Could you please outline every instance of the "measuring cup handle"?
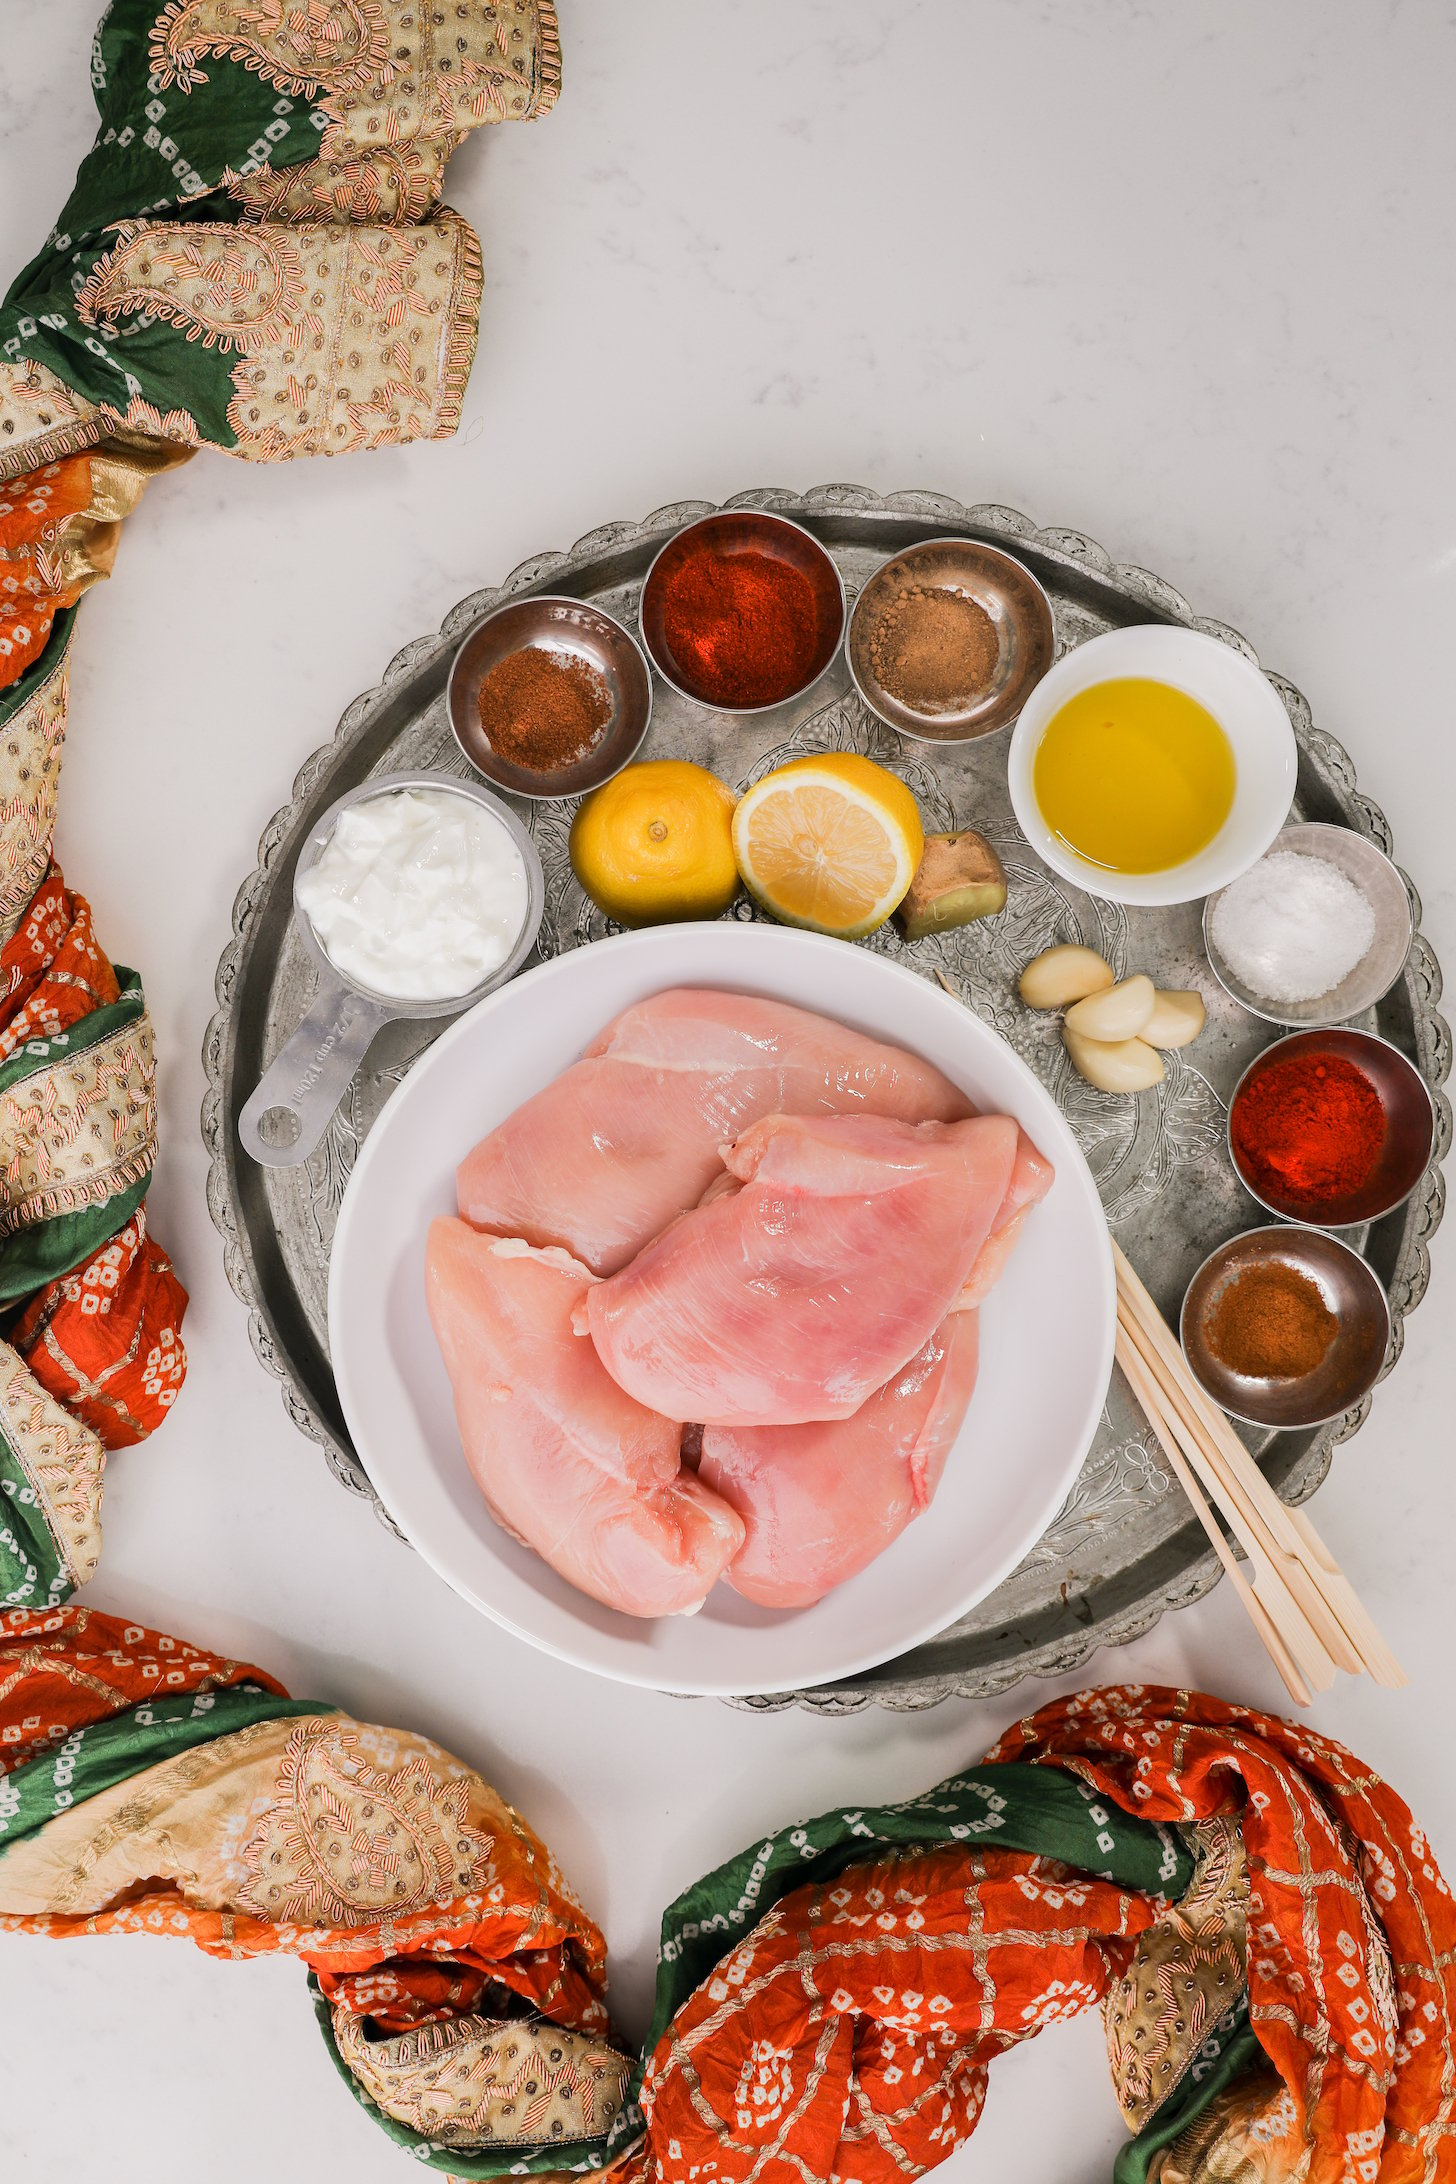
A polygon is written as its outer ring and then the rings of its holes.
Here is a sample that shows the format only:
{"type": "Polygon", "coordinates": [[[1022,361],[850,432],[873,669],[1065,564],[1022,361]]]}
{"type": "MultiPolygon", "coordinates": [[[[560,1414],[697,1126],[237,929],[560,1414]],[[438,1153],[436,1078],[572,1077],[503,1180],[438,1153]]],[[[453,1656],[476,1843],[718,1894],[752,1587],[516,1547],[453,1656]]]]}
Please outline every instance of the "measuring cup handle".
{"type": "Polygon", "coordinates": [[[238,1133],[242,1147],[258,1162],[275,1168],[302,1165],[317,1147],[376,1031],[389,1019],[389,1011],[331,982],[325,982],[296,1031],[273,1061],[239,1114],[238,1133]]]}

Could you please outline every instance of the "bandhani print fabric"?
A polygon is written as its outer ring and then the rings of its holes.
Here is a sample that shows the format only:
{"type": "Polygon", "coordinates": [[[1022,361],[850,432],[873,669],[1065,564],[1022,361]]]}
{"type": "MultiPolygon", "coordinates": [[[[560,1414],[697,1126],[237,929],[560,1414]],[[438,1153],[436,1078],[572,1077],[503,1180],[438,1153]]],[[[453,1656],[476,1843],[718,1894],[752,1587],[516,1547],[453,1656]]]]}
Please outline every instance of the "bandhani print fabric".
{"type": "Polygon", "coordinates": [[[258,461],[366,449],[455,431],[476,341],[483,268],[474,232],[439,201],[448,154],[477,125],[546,113],[560,89],[560,49],[550,0],[112,0],[89,57],[100,128],[55,228],[0,304],[0,1607],[46,1608],[64,1599],[96,1566],[105,1453],[144,1438],[164,1417],[183,1383],[185,1293],[148,1226],[144,1199],[156,1152],[153,1044],[140,979],[106,960],[84,899],[68,889],[50,854],[66,712],[68,652],[82,593],[112,571],[121,525],[152,480],[205,446],[258,461]]]}
{"type": "Polygon", "coordinates": [[[332,2058],[358,2100],[420,2164],[456,2178],[599,2171],[618,2184],[884,2184],[932,2170],[974,2131],[996,2055],[1096,2003],[1103,2009],[1114,2089],[1131,2130],[1113,2184],[1436,2184],[1456,2177],[1456,1914],[1421,1831],[1395,1793],[1340,1746],[1292,1725],[1195,1693],[1135,1687],[1088,1691],[1024,1719],[982,1763],[903,1805],[841,1810],[774,1832],[688,1890],[664,1915],[654,2020],[640,2061],[628,2056],[607,2020],[605,1942],[542,1844],[470,1767],[423,1738],[288,1697],[261,1671],[75,1605],[0,1619],[0,1929],[43,1936],[140,1932],[189,1939],[220,1959],[284,1952],[302,1959],[332,2058]]]}

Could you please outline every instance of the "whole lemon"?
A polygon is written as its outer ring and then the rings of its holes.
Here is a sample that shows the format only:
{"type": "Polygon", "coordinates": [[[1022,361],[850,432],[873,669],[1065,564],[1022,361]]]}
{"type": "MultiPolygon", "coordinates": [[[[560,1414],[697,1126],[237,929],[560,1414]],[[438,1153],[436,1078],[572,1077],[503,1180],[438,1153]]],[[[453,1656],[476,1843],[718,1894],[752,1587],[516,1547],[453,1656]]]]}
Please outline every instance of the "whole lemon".
{"type": "Polygon", "coordinates": [[[625,926],[714,918],[729,906],[738,890],[739,878],[732,842],[733,793],[708,770],[688,761],[660,760],[631,765],[583,799],[572,824],[569,846],[573,870],[586,895],[609,917],[625,926]]]}

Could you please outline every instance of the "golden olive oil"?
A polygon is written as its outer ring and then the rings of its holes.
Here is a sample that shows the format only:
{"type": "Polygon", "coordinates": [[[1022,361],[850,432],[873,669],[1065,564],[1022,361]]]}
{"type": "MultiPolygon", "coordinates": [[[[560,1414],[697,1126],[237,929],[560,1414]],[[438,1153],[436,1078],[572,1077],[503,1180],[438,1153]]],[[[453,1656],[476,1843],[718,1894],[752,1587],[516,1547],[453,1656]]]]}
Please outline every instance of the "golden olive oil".
{"type": "Polygon", "coordinates": [[[1214,716],[1193,698],[1173,686],[1146,678],[1117,678],[1093,685],[1067,700],[1051,718],[1038,745],[1033,764],[1034,794],[1046,826],[1073,852],[1112,873],[1139,874],[1165,870],[1193,858],[1210,843],[1228,818],[1234,800],[1236,765],[1228,737],[1214,716]]]}

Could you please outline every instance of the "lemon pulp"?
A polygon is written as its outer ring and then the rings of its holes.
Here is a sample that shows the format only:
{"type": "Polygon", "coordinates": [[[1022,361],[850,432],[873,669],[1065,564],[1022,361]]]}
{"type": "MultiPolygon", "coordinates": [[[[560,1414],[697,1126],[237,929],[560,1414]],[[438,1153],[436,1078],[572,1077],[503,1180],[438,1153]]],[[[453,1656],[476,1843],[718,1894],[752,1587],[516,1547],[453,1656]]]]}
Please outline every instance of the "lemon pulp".
{"type": "Polygon", "coordinates": [[[1043,819],[1054,835],[1082,858],[1114,873],[1137,874],[1165,870],[1197,855],[1219,833],[1233,805],[1237,768],[1228,736],[1213,715],[1186,692],[1149,678],[1118,678],[1093,685],[1067,700],[1050,720],[1034,753],[1033,790],[1043,819]]]}

